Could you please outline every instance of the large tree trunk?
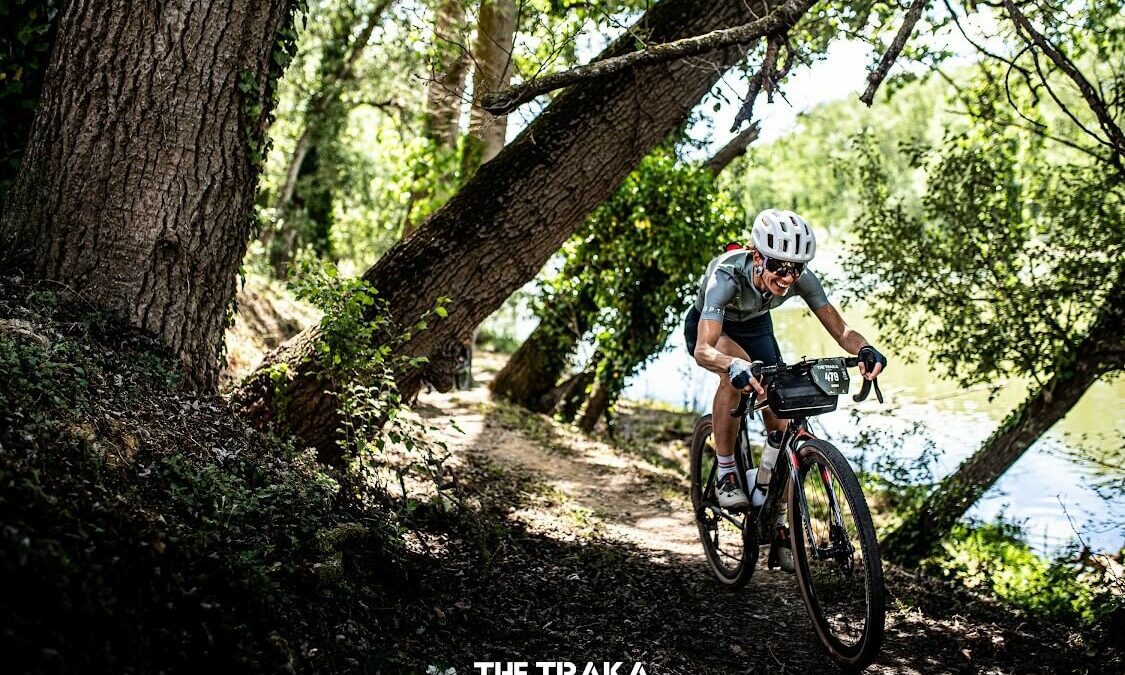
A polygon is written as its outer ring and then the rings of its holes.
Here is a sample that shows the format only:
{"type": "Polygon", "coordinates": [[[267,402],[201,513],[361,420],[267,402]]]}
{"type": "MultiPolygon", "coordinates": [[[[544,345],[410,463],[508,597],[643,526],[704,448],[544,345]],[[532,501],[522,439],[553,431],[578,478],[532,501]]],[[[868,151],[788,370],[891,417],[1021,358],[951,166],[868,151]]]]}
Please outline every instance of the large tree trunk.
{"type": "Polygon", "coordinates": [[[509,84],[512,71],[512,53],[517,25],[517,12],[515,0],[482,0],[479,13],[478,27],[473,56],[474,63],[473,90],[474,104],[471,110],[469,134],[466,139],[463,153],[462,180],[467,181],[481,164],[494,158],[504,146],[506,138],[507,116],[495,117],[479,106],[479,101],[485,93],[506,88],[509,84]]]}
{"type": "Polygon", "coordinates": [[[1052,377],[1009,416],[984,444],[952,474],[945,478],[919,508],[882,542],[887,558],[912,567],[932,553],[957,522],[980,498],[1032,445],[1070,410],[1100,375],[1125,367],[1123,340],[1125,336],[1125,292],[1120,276],[1092,328],[1073,353],[1062,356],[1052,377]]]}
{"type": "Polygon", "coordinates": [[[126,0],[74,0],[66,4],[24,163],[0,224],[0,263],[19,265],[34,275],[64,283],[89,303],[127,319],[131,324],[158,336],[182,362],[186,386],[207,390],[215,387],[228,308],[251,227],[251,213],[276,79],[280,72],[282,30],[292,22],[290,0],[245,3],[232,0],[137,2],[126,0]]]}
{"type": "MultiPolygon", "coordinates": [[[[432,357],[427,375],[439,388],[451,386],[455,363],[433,358],[464,338],[512,293],[533,277],[546,261],[652,148],[679,124],[724,71],[740,59],[744,50],[734,46],[698,59],[649,66],[576,86],[562,93],[516,140],[480,169],[473,179],[413,235],[397,243],[365,276],[388,302],[399,325],[412,325],[443,296],[452,298],[448,318],[413,336],[401,351],[407,354],[432,357]]],[[[261,371],[248,380],[238,397],[250,417],[261,423],[275,419],[273,391],[267,370],[274,364],[285,363],[293,377],[286,388],[292,430],[330,456],[333,450],[335,398],[324,391],[312,348],[316,329],[268,356],[261,371]]],[[[656,43],[746,22],[756,13],[776,9],[782,2],[748,3],[732,0],[701,5],[691,0],[666,0],[655,6],[607,51],[615,55],[635,49],[638,34],[656,43]]],[[[421,378],[417,372],[400,377],[399,388],[409,398],[417,392],[421,378]]]]}

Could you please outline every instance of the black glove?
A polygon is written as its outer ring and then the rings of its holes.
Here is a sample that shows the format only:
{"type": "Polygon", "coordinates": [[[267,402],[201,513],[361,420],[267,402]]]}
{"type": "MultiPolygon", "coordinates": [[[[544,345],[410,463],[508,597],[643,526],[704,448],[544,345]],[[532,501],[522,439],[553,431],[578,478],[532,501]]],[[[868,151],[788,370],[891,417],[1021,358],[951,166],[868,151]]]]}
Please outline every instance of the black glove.
{"type": "Polygon", "coordinates": [[[885,371],[887,365],[887,361],[886,357],[873,347],[868,345],[861,348],[857,355],[860,361],[864,364],[865,372],[869,373],[873,371],[876,364],[880,364],[885,371]]]}
{"type": "Polygon", "coordinates": [[[740,390],[749,385],[751,377],[757,377],[757,373],[760,373],[761,362],[757,362],[751,363],[739,358],[734,358],[728,367],[728,373],[733,387],[740,390]]]}

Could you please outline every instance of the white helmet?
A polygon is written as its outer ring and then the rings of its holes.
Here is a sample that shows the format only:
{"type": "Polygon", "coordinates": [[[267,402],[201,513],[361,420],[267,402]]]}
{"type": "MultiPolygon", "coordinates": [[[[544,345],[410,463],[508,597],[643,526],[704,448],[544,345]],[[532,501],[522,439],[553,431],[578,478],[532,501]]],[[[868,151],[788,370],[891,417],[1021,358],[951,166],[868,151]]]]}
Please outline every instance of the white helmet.
{"type": "Polygon", "coordinates": [[[806,263],[814,258],[816,250],[815,237],[807,221],[795,213],[787,210],[768,209],[759,213],[755,219],[751,234],[751,238],[756,249],[765,256],[785,261],[806,263]]]}

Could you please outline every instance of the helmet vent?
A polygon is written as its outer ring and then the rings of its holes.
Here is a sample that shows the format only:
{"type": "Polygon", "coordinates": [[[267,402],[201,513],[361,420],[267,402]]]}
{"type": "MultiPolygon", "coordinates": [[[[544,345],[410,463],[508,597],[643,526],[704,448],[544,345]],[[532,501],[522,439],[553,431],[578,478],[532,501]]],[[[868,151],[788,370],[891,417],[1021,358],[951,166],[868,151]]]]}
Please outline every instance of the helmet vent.
{"type": "Polygon", "coordinates": [[[795,242],[794,246],[796,251],[801,251],[801,233],[799,232],[795,234],[795,242]]]}
{"type": "Polygon", "coordinates": [[[772,248],[775,244],[774,243],[774,237],[772,233],[767,235],[767,245],[772,248]]]}

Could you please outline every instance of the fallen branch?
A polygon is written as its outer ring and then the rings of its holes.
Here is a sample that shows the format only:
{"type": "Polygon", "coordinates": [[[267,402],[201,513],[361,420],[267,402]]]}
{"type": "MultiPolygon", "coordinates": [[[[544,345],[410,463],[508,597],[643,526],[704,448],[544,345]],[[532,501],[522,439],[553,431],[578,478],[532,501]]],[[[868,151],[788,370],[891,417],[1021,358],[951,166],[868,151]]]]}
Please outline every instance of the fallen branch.
{"type": "Polygon", "coordinates": [[[708,53],[731,46],[750,43],[766,35],[785,30],[791,26],[815,4],[815,0],[791,0],[763,18],[737,27],[713,31],[705,34],[661,44],[647,46],[642,50],[588,64],[525,82],[507,89],[488,93],[481,98],[480,106],[493,115],[503,115],[545,93],[584,81],[606,77],[630,68],[667,62],[708,53]]]}
{"type": "Polygon", "coordinates": [[[910,36],[923,11],[929,4],[928,0],[913,0],[911,5],[897,34],[875,70],[868,75],[868,85],[864,93],[860,96],[860,100],[869,107],[873,104],[874,97],[880,85],[897,59],[910,36]]]}

